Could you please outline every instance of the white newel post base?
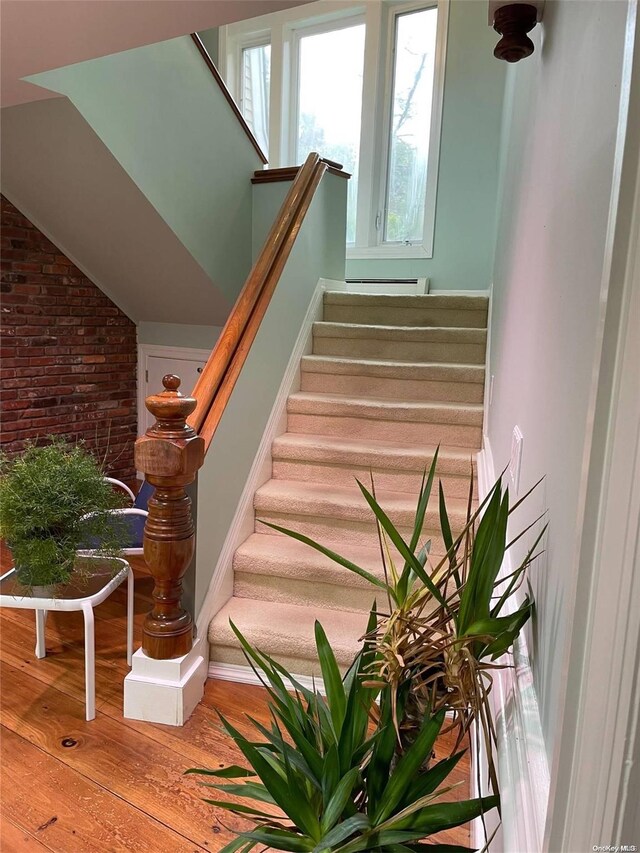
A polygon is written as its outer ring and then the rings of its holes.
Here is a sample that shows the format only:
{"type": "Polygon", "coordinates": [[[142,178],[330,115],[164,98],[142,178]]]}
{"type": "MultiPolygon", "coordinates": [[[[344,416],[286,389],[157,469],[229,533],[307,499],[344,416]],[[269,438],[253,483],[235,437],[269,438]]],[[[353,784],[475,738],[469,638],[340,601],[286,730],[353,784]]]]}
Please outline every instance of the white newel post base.
{"type": "Polygon", "coordinates": [[[139,648],[133,656],[132,670],[126,677],[124,683],[124,717],[149,722],[178,726],[183,726],[203,696],[208,664],[208,647],[201,639],[197,639],[189,653],[181,657],[169,660],[158,660],[150,658],[139,648]]]}

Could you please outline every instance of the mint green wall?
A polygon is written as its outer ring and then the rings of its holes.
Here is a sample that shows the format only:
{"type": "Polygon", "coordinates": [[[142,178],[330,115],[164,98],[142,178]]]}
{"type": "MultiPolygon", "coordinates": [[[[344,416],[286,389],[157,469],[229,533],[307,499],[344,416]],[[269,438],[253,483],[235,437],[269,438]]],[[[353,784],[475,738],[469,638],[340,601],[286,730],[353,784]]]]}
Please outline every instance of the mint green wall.
{"type": "MultiPolygon", "coordinates": [[[[346,230],[346,182],[341,178],[327,173],[318,188],[247,359],[223,415],[198,478],[198,505],[195,585],[195,616],[201,608],[274,403],[310,301],[320,277],[340,279],[344,277],[344,245],[346,230]]],[[[280,198],[290,183],[254,185],[256,207],[271,225],[280,206],[280,198]]]]}
{"type": "Polygon", "coordinates": [[[496,203],[501,116],[506,64],[493,58],[493,49],[499,36],[487,24],[487,3],[476,0],[451,0],[449,23],[433,257],[429,259],[347,260],[347,278],[397,278],[430,277],[432,290],[450,290],[486,289],[490,286],[495,236],[496,203]]]}
{"type": "MultiPolygon", "coordinates": [[[[230,309],[250,269],[251,215],[251,173],[262,164],[189,36],[182,37],[32,76],[29,81],[67,96],[120,163],[224,296],[230,309]]],[[[218,323],[225,318],[217,317],[208,321],[218,323]]]]}
{"type": "Polygon", "coordinates": [[[253,189],[252,249],[252,256],[254,263],[272,226],[276,214],[283,202],[291,186],[291,181],[283,181],[260,184],[254,184],[253,189]]]}
{"type": "Polygon", "coordinates": [[[214,64],[218,65],[219,47],[219,28],[215,27],[204,31],[199,31],[198,34],[203,42],[214,64]]]}
{"type": "Polygon", "coordinates": [[[194,325],[174,323],[140,322],[138,326],[138,343],[176,347],[188,347],[196,349],[212,349],[222,330],[221,326],[194,325]]]}

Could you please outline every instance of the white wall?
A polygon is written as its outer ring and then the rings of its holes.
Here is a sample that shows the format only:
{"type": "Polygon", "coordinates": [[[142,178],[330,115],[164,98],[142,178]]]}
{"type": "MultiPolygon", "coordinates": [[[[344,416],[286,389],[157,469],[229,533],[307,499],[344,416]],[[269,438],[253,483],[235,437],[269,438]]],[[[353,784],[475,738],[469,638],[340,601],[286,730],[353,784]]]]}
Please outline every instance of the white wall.
{"type": "Polygon", "coordinates": [[[546,0],[543,25],[535,30],[536,53],[508,70],[505,105],[500,208],[494,273],[490,373],[496,378],[486,428],[497,471],[508,461],[512,429],[517,423],[524,435],[521,492],[544,474],[547,481],[525,514],[529,517],[548,507],[550,523],[545,555],[531,575],[537,610],[530,646],[546,752],[551,765],[558,734],[566,681],[565,662],[574,616],[574,571],[584,505],[584,471],[591,444],[594,380],[599,363],[602,314],[607,295],[607,242],[616,150],[623,53],[628,6],[623,0],[546,0]]]}

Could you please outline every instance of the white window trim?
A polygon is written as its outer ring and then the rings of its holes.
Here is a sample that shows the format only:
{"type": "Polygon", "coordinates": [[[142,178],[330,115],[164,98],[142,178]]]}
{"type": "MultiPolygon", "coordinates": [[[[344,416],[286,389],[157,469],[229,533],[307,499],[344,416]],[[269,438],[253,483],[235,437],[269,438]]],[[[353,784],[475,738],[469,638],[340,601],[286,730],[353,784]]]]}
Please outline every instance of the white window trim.
{"type": "Polygon", "coordinates": [[[299,119],[299,103],[298,92],[300,77],[300,43],[302,38],[348,28],[366,23],[363,7],[354,7],[347,15],[344,11],[339,15],[320,21],[311,22],[307,21],[287,26],[285,30],[285,39],[288,43],[290,52],[288,66],[290,70],[290,76],[288,89],[289,119],[284,125],[283,135],[286,135],[287,143],[283,150],[285,159],[290,163],[297,159],[297,142],[299,119]]]}
{"type": "Polygon", "coordinates": [[[359,176],[356,221],[356,243],[346,246],[347,259],[432,258],[433,254],[443,106],[450,0],[368,0],[367,4],[330,0],[317,2],[221,27],[219,38],[219,63],[221,72],[236,100],[239,95],[239,71],[243,48],[271,42],[271,86],[269,132],[270,138],[269,167],[291,165],[297,149],[297,87],[299,67],[299,41],[304,35],[352,25],[364,20],[366,26],[359,176]],[[384,219],[385,213],[390,133],[380,134],[380,127],[389,125],[393,89],[393,61],[396,15],[437,6],[438,16],[431,124],[423,239],[409,243],[383,243],[384,225],[376,230],[377,213],[384,219]]]}
{"type": "Polygon", "coordinates": [[[382,156],[378,171],[379,177],[378,195],[382,220],[379,236],[380,241],[375,245],[371,242],[362,251],[363,257],[433,257],[433,250],[440,147],[449,10],[449,0],[440,0],[430,4],[422,2],[407,2],[390,5],[386,19],[386,55],[384,109],[383,124],[389,128],[383,141],[382,156]],[[383,242],[386,213],[387,182],[390,154],[390,130],[393,90],[394,43],[396,32],[396,17],[402,14],[432,7],[438,10],[430,139],[429,143],[427,184],[425,196],[423,240],[406,243],[383,242]]]}

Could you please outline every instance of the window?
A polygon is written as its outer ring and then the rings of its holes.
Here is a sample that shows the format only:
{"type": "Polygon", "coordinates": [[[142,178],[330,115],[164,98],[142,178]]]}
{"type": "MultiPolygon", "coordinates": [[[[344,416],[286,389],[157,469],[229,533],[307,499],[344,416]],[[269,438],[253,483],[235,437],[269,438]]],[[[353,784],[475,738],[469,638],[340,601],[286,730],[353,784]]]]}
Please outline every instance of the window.
{"type": "Polygon", "coordinates": [[[240,108],[242,113],[264,153],[268,156],[269,146],[269,121],[271,45],[267,44],[243,47],[241,54],[241,61],[240,108]]]}
{"type": "Polygon", "coordinates": [[[300,164],[311,150],[341,163],[350,174],[347,221],[347,249],[350,257],[432,257],[448,6],[448,0],[426,1],[368,0],[364,3],[341,4],[338,12],[334,3],[321,1],[220,28],[221,70],[262,147],[269,152],[270,167],[300,164]]]}
{"type": "Polygon", "coordinates": [[[384,237],[384,242],[420,242],[423,236],[431,122],[437,22],[437,10],[433,8],[398,15],[395,20],[394,68],[389,150],[387,173],[384,237]]]}
{"type": "Polygon", "coordinates": [[[348,186],[347,243],[354,243],[356,230],[358,167],[361,132],[362,92],[364,62],[365,24],[361,23],[327,31],[301,35],[298,41],[298,65],[296,101],[297,105],[296,162],[301,163],[312,150],[342,164],[352,176],[348,186]],[[331,62],[327,64],[327,57],[332,57],[331,62]],[[319,67],[323,69],[322,74],[318,74],[319,67]]]}

